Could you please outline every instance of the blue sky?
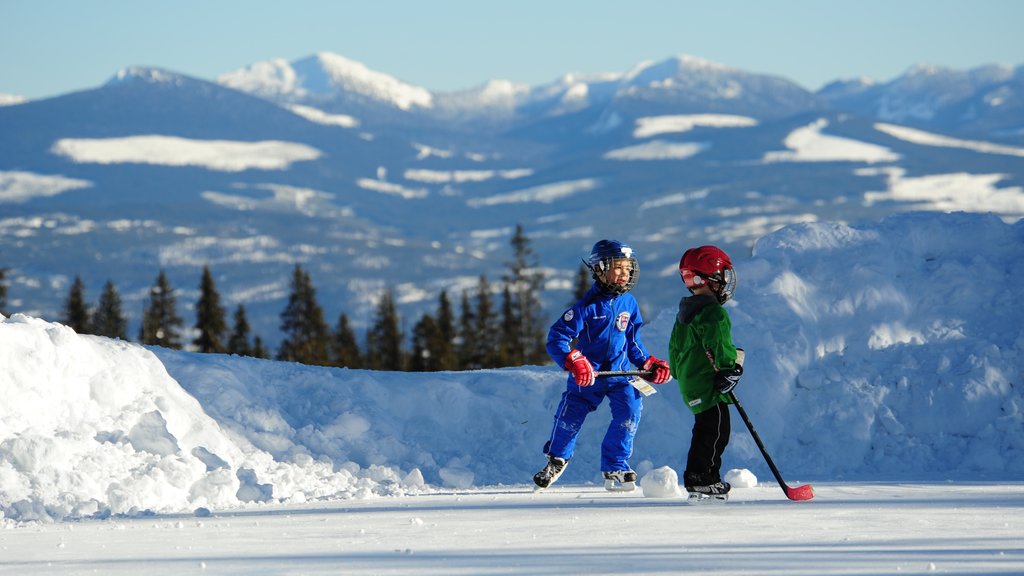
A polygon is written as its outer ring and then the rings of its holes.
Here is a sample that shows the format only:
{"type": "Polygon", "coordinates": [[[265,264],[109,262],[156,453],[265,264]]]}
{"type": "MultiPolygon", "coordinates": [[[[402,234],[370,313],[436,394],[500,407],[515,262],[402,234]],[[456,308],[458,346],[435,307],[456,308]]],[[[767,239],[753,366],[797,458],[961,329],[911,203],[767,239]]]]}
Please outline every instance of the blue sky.
{"type": "Polygon", "coordinates": [[[535,85],[550,82],[566,73],[625,72],[638,63],[687,54],[749,71],[784,76],[813,91],[832,80],[868,76],[880,81],[892,80],[917,63],[964,69],[986,64],[1024,65],[1024,0],[700,0],[518,0],[503,2],[487,0],[288,0],[0,0],[0,93],[40,98],[99,86],[125,66],[155,66],[209,80],[259,61],[277,58],[296,60],[321,51],[335,52],[407,82],[440,92],[470,88],[496,78],[535,85]]]}

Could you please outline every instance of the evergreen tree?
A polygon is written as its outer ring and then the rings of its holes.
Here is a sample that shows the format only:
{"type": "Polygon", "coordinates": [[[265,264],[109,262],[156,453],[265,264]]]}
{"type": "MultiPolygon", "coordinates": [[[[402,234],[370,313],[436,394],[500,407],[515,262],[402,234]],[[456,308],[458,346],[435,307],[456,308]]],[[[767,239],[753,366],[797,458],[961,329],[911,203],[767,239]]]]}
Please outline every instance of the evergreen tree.
{"type": "Polygon", "coordinates": [[[269,353],[266,348],[265,348],[261,338],[258,335],[254,337],[254,341],[251,356],[255,358],[268,359],[269,357],[269,353]]]}
{"type": "Polygon", "coordinates": [[[145,345],[155,345],[173,349],[181,349],[180,334],[179,330],[184,324],[183,319],[176,314],[176,300],[173,289],[163,270],[161,270],[154,285],[150,289],[148,302],[144,304],[142,323],[140,329],[139,342],[145,345]]]}
{"type": "Polygon", "coordinates": [[[402,336],[398,314],[394,299],[393,291],[389,288],[382,295],[378,305],[375,320],[367,334],[367,342],[366,349],[367,365],[370,369],[399,371],[404,369],[402,342],[402,336]]]}
{"type": "Polygon", "coordinates": [[[517,345],[519,333],[519,320],[514,308],[510,286],[506,283],[503,290],[499,334],[498,341],[499,345],[498,356],[498,362],[500,366],[518,366],[524,363],[522,354],[517,345]]]}
{"type": "Polygon", "coordinates": [[[244,305],[239,304],[233,316],[233,328],[227,344],[227,353],[242,356],[253,356],[253,349],[249,342],[249,335],[251,328],[247,316],[244,305]]]}
{"type": "Polygon", "coordinates": [[[438,326],[431,314],[424,314],[414,328],[412,335],[412,351],[409,368],[412,371],[422,372],[439,370],[439,359],[437,355],[437,342],[439,338],[439,331],[438,326]]]}
{"type": "Polygon", "coordinates": [[[480,367],[475,357],[476,343],[479,339],[476,333],[476,318],[468,293],[463,289],[461,297],[460,315],[458,336],[455,342],[458,361],[458,370],[470,370],[480,367]]]}
{"type": "Polygon", "coordinates": [[[0,268],[0,314],[7,316],[9,315],[6,309],[7,301],[8,289],[5,278],[7,270],[6,268],[0,268]]]}
{"type": "Polygon", "coordinates": [[[582,263],[581,263],[578,268],[575,280],[575,286],[572,300],[568,306],[570,307],[585,296],[592,284],[592,273],[588,267],[582,263]]]}
{"type": "Polygon", "coordinates": [[[76,332],[80,334],[89,334],[91,329],[90,315],[85,301],[84,290],[84,284],[80,277],[76,275],[64,305],[64,314],[62,323],[72,328],[76,332]]]}
{"type": "Polygon", "coordinates": [[[324,319],[323,311],[316,299],[316,294],[309,275],[303,271],[300,265],[296,264],[293,274],[292,289],[286,309],[281,314],[281,330],[285,335],[278,352],[277,359],[315,365],[329,365],[328,347],[329,343],[329,330],[324,319]]]}
{"type": "Polygon", "coordinates": [[[436,315],[437,333],[437,341],[434,351],[437,358],[437,370],[448,371],[458,369],[458,358],[456,352],[456,332],[453,311],[446,291],[442,290],[439,296],[438,310],[436,315]]]}
{"type": "Polygon", "coordinates": [[[480,275],[477,292],[477,302],[474,331],[477,336],[477,340],[473,343],[475,364],[480,368],[490,368],[499,367],[498,359],[499,355],[496,350],[499,344],[497,340],[500,336],[496,330],[496,321],[493,308],[490,283],[485,275],[480,275]]]}
{"type": "Polygon", "coordinates": [[[544,331],[541,319],[542,308],[541,295],[544,275],[539,269],[536,256],[531,246],[531,241],[524,233],[521,225],[517,225],[515,233],[510,242],[513,248],[514,259],[507,263],[509,272],[504,278],[506,285],[510,288],[512,321],[515,321],[515,332],[513,340],[507,343],[511,358],[516,365],[525,364],[541,363],[546,360],[544,331]]]}
{"type": "Polygon", "coordinates": [[[127,340],[127,320],[122,310],[122,300],[113,282],[109,278],[104,287],[92,320],[92,327],[95,334],[112,338],[127,340]]]}
{"type": "Polygon", "coordinates": [[[334,366],[353,368],[362,368],[362,359],[357,340],[354,332],[351,327],[347,314],[343,313],[339,317],[336,330],[333,337],[331,349],[332,362],[334,366]]]}
{"type": "Polygon", "coordinates": [[[226,311],[220,303],[220,296],[216,288],[214,280],[208,266],[204,266],[201,279],[199,300],[196,305],[196,319],[195,329],[199,332],[193,343],[201,353],[222,353],[226,351],[224,336],[227,331],[226,317],[226,311]]]}

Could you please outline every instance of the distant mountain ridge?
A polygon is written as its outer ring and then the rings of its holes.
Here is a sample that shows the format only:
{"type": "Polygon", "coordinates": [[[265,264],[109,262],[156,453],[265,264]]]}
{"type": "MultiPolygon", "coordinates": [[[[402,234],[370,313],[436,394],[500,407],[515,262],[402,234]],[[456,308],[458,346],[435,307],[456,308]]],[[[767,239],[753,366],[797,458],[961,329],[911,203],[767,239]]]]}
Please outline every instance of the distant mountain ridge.
{"type": "Polygon", "coordinates": [[[290,63],[281,59],[262,62],[219,76],[220,84],[282,103],[299,103],[350,113],[361,106],[377,109],[389,106],[405,112],[439,116],[447,121],[492,116],[508,118],[518,115],[523,122],[577,112],[589,107],[613,105],[628,114],[636,108],[644,113],[716,112],[745,114],[761,118],[782,117],[824,108],[852,112],[890,122],[904,122],[926,129],[938,129],[977,136],[987,126],[986,136],[1000,138],[1020,131],[1024,126],[1005,124],[996,119],[1012,116],[1004,121],[1011,124],[1024,106],[1024,66],[988,65],[965,71],[923,65],[915,66],[896,79],[882,84],[866,78],[829,83],[814,94],[782,77],[747,72],[685,54],[657,62],[642,62],[627,72],[584,75],[566,74],[553,82],[533,87],[494,79],[477,88],[439,94],[403,82],[388,74],[372,71],[362,64],[328,51],[290,63]]]}
{"type": "Polygon", "coordinates": [[[108,278],[123,292],[131,322],[137,322],[145,294],[161,268],[181,292],[182,316],[189,317],[201,269],[210,264],[228,307],[244,302],[256,333],[274,346],[292,267],[300,262],[310,273],[330,322],[345,311],[357,329],[365,327],[382,290],[393,289],[408,326],[434,306],[441,289],[453,300],[474,291],[482,274],[499,287],[514,226],[522,224],[547,278],[545,303],[551,315],[566,304],[577,265],[596,240],[611,236],[631,243],[640,255],[644,275],[635,292],[649,315],[674,306],[680,290],[675,264],[686,246],[715,242],[741,258],[758,237],[790,223],[829,220],[854,223],[915,209],[989,211],[1009,221],[1024,216],[1024,112],[1021,68],[992,67],[967,72],[921,67],[890,83],[859,81],[830,85],[813,94],[787,79],[742,71],[685,55],[641,64],[621,73],[572,75],[533,87],[496,80],[470,90],[435,94],[341,56],[323,52],[294,62],[272,60],[227,73],[214,83],[156,67],[127,67],[98,88],[0,107],[0,267],[8,267],[9,309],[57,320],[72,277],[80,273],[93,300],[108,278]]]}

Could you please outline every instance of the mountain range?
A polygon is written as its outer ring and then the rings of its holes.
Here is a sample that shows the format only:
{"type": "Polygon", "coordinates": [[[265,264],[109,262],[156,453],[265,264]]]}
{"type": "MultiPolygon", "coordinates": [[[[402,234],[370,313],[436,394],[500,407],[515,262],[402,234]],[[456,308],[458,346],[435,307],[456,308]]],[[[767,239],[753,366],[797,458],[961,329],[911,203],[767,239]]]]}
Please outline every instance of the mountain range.
{"type": "Polygon", "coordinates": [[[751,73],[686,55],[639,64],[624,73],[564,76],[546,85],[528,86],[498,80],[458,93],[433,93],[336,54],[321,53],[292,62],[274,59],[224,74],[212,82],[156,67],[123,68],[104,85],[41,100],[0,98],[0,176],[0,267],[7,267],[8,310],[58,320],[72,280],[80,274],[94,303],[108,278],[122,293],[134,336],[148,290],[162,269],[178,292],[181,314],[191,326],[202,266],[209,265],[226,306],[245,304],[255,333],[274,346],[295,263],[310,273],[330,324],[344,311],[357,329],[366,329],[381,291],[393,288],[407,332],[423,312],[433,312],[441,289],[456,303],[465,290],[472,296],[482,274],[497,288],[512,256],[509,240],[521,224],[546,278],[545,305],[552,318],[570,301],[575,271],[596,240],[615,237],[634,246],[643,268],[636,293],[648,317],[673,309],[683,290],[675,268],[685,247],[717,243],[740,261],[751,254],[758,237],[789,224],[814,221],[869,222],[901,210],[989,211],[1010,222],[1024,217],[1024,67],[988,66],[965,71],[919,66],[890,82],[836,81],[813,93],[782,77],[751,73]]]}

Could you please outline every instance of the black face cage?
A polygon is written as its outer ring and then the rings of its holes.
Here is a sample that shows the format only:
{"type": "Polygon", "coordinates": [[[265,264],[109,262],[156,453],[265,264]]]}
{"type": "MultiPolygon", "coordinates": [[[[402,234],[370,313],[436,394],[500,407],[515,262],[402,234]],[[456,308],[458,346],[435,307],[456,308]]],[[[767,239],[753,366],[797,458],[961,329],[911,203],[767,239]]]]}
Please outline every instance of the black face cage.
{"type": "Polygon", "coordinates": [[[708,279],[716,284],[715,293],[719,302],[723,304],[731,298],[735,292],[737,286],[738,280],[737,274],[733,268],[725,268],[721,274],[708,279]]]}
{"type": "Polygon", "coordinates": [[[610,268],[614,260],[626,259],[622,257],[605,257],[600,260],[596,267],[586,263],[591,270],[593,279],[607,292],[618,294],[623,294],[630,291],[637,283],[639,275],[639,265],[638,260],[634,257],[629,257],[630,267],[630,276],[625,285],[612,285],[605,282],[603,277],[605,272],[610,268]]]}

